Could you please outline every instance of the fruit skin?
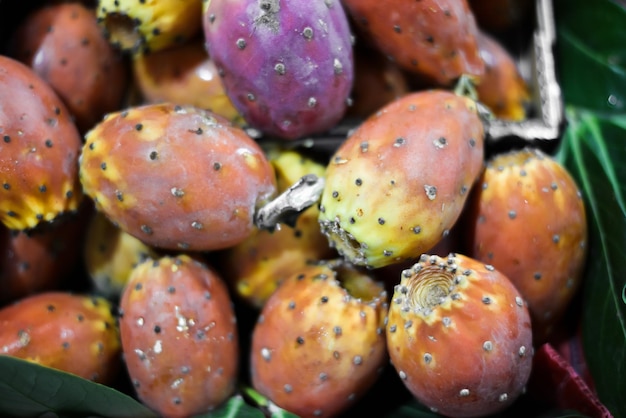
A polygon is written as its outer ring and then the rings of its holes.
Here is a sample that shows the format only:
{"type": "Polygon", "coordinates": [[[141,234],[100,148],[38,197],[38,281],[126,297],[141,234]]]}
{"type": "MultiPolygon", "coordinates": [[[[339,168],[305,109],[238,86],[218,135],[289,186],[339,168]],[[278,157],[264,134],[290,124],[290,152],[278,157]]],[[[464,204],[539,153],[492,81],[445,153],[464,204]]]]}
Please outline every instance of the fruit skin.
{"type": "Polygon", "coordinates": [[[103,298],[57,291],[49,291],[26,297],[12,304],[0,309],[0,354],[21,358],[45,366],[65,371],[102,384],[113,384],[121,365],[119,331],[111,302],[103,298]]]}
{"type": "Polygon", "coordinates": [[[131,65],[134,81],[145,103],[155,103],[167,101],[179,104],[191,105],[210,110],[230,120],[234,123],[240,125],[244,124],[243,119],[230,100],[226,93],[215,63],[208,54],[204,45],[204,41],[200,39],[160,51],[132,55],[131,65]]]}
{"type": "Polygon", "coordinates": [[[584,201],[576,183],[567,170],[557,161],[537,148],[526,147],[495,155],[488,162],[468,203],[466,221],[467,252],[470,256],[493,265],[510,279],[527,301],[532,318],[536,344],[544,342],[554,331],[581,284],[587,251],[587,223],[584,201]]]}
{"type": "Polygon", "coordinates": [[[167,256],[142,262],[133,271],[120,301],[120,307],[123,313],[120,319],[121,340],[127,369],[139,399],[162,416],[175,417],[191,416],[211,410],[226,400],[234,391],[239,364],[239,346],[235,315],[227,287],[219,276],[209,267],[185,255],[167,256]]]}
{"type": "Polygon", "coordinates": [[[386,59],[378,49],[357,44],[354,50],[355,72],[353,88],[351,94],[351,104],[346,112],[346,116],[357,119],[364,119],[370,116],[387,104],[410,92],[407,74],[395,63],[386,59]]]}
{"type": "Polygon", "coordinates": [[[485,71],[476,87],[476,91],[479,101],[486,105],[493,113],[498,118],[516,121],[520,121],[526,118],[526,109],[530,104],[530,94],[529,87],[521,75],[513,57],[496,38],[481,30],[477,38],[481,56],[485,63],[485,71]]]}
{"type": "Polygon", "coordinates": [[[158,251],[117,227],[100,212],[94,212],[86,226],[85,242],[82,253],[86,271],[95,293],[113,300],[118,300],[127,282],[134,267],[146,259],[158,257],[158,251]]]}
{"type": "Polygon", "coordinates": [[[387,360],[386,346],[384,336],[384,319],[387,313],[387,298],[382,285],[352,268],[337,269],[328,264],[305,267],[286,279],[270,297],[264,306],[253,331],[251,350],[251,375],[254,388],[279,406],[301,417],[332,417],[346,409],[365,393],[373,385],[387,360]]]}
{"type": "Polygon", "coordinates": [[[85,226],[89,215],[89,208],[85,205],[80,208],[78,213],[65,216],[50,223],[45,223],[34,229],[26,231],[11,230],[0,224],[0,304],[16,301],[24,297],[38,293],[60,289],[76,268],[80,261],[80,249],[83,242],[85,226]]]}
{"type": "Polygon", "coordinates": [[[45,221],[52,221],[63,213],[77,211],[83,196],[78,177],[78,157],[82,144],[82,139],[64,104],[52,88],[29,67],[7,56],[0,56],[0,101],[3,105],[0,117],[0,180],[2,186],[0,204],[0,222],[11,229],[21,230],[30,229],[45,221]]]}
{"type": "Polygon", "coordinates": [[[98,0],[96,9],[98,22],[104,30],[109,40],[114,46],[127,53],[131,54],[149,51],[156,51],[182,44],[201,32],[202,25],[200,16],[202,9],[202,0],[147,0],[143,1],[129,0],[98,0]]]}
{"type": "Polygon", "coordinates": [[[98,209],[123,230],[151,246],[175,250],[205,251],[226,248],[242,241],[252,233],[254,210],[272,197],[276,190],[275,177],[271,166],[259,145],[240,128],[233,125],[224,118],[209,111],[189,106],[161,103],[134,107],[111,114],[87,133],[80,158],[80,177],[85,193],[94,200],[98,209]]]}
{"type": "Polygon", "coordinates": [[[354,76],[353,60],[350,29],[347,17],[339,0],[294,0],[290,1],[270,0],[205,1],[203,24],[207,49],[222,75],[226,91],[235,106],[249,124],[267,134],[288,140],[328,130],[340,120],[345,112],[354,76]]]}
{"type": "Polygon", "coordinates": [[[397,0],[392,3],[373,0],[340,0],[364,39],[374,46],[405,70],[422,78],[437,86],[449,86],[462,75],[481,76],[484,71],[484,65],[480,57],[476,38],[478,27],[466,0],[397,0]]]}
{"type": "Polygon", "coordinates": [[[467,0],[479,26],[483,29],[491,32],[502,33],[512,30],[519,29],[521,25],[529,20],[533,13],[535,3],[531,0],[467,0]]]}
{"type": "Polygon", "coordinates": [[[508,278],[490,266],[460,254],[451,254],[445,258],[424,254],[414,266],[402,273],[402,278],[394,293],[389,310],[386,336],[390,358],[403,383],[418,400],[433,411],[449,417],[474,417],[490,415],[506,408],[514,402],[523,391],[531,373],[533,352],[531,323],[527,307],[520,294],[508,278]]]}
{"type": "Polygon", "coordinates": [[[471,188],[482,170],[484,158],[484,129],[474,101],[444,90],[426,90],[409,94],[392,102],[358,126],[339,148],[331,159],[326,172],[326,183],[321,199],[319,220],[322,230],[339,252],[352,263],[376,268],[417,257],[430,249],[446,235],[458,219],[471,188]]]}
{"type": "Polygon", "coordinates": [[[118,109],[122,103],[128,82],[129,76],[126,64],[121,54],[108,42],[97,22],[94,10],[78,2],[45,5],[34,9],[18,27],[11,41],[11,55],[31,68],[52,87],[66,105],[81,133],[85,133],[89,129],[107,113],[118,109]]]}

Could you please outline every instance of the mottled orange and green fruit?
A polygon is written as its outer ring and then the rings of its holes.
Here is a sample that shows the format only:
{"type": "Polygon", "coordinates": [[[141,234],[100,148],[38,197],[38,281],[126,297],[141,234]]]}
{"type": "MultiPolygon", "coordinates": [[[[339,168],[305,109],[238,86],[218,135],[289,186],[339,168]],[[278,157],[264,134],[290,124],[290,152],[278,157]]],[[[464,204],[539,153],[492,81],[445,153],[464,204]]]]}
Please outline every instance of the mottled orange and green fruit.
{"type": "Polygon", "coordinates": [[[31,67],[36,73],[50,85],[64,102],[81,133],[85,133],[107,113],[119,109],[122,105],[129,79],[127,64],[122,54],[110,44],[98,23],[94,10],[79,2],[50,2],[32,11],[20,24],[11,41],[10,55],[31,67]]]}
{"type": "Polygon", "coordinates": [[[478,27],[466,0],[402,0],[391,2],[372,0],[341,0],[363,40],[370,43],[408,72],[436,86],[449,86],[462,75],[481,76],[484,71],[484,64],[480,56],[477,39],[478,27]]]}
{"type": "Polygon", "coordinates": [[[138,106],[110,114],[87,134],[80,158],[80,178],[85,193],[95,201],[96,209],[102,212],[118,227],[149,245],[170,250],[206,251],[226,248],[244,241],[254,230],[253,220],[256,209],[268,201],[276,191],[275,174],[262,149],[245,131],[224,118],[210,111],[187,105],[182,106],[167,102],[138,106]]]}
{"type": "Polygon", "coordinates": [[[40,223],[53,220],[64,213],[77,211],[83,196],[78,175],[78,158],[82,144],[81,137],[65,105],[49,84],[40,77],[27,65],[6,56],[0,56],[0,101],[2,108],[0,115],[0,202],[0,222],[10,229],[22,230],[34,228],[40,223]]]}
{"type": "Polygon", "coordinates": [[[468,204],[466,220],[467,251],[472,257],[493,265],[513,282],[528,303],[532,318],[536,343],[544,342],[555,330],[580,286],[587,253],[587,222],[584,201],[576,183],[565,167],[553,158],[536,148],[529,147],[498,154],[490,159],[468,204]]]}
{"type": "Polygon", "coordinates": [[[416,259],[436,245],[453,227],[460,215],[470,190],[481,172],[484,160],[484,127],[475,102],[470,99],[441,89],[413,92],[391,102],[359,125],[332,156],[326,170],[326,181],[320,204],[319,222],[330,243],[347,259],[353,263],[376,268],[410,259],[416,259]]]}
{"type": "Polygon", "coordinates": [[[302,417],[335,416],[347,409],[366,393],[376,381],[388,360],[384,332],[384,323],[387,312],[387,296],[383,285],[373,280],[367,275],[351,267],[323,263],[303,268],[285,280],[266,302],[254,328],[252,338],[250,372],[254,388],[279,406],[302,417]]]}
{"type": "Polygon", "coordinates": [[[0,354],[13,356],[45,366],[71,373],[102,384],[113,384],[121,367],[121,349],[118,326],[113,311],[114,307],[111,302],[103,298],[60,291],[49,291],[23,298],[0,309],[0,354]]]}
{"type": "Polygon", "coordinates": [[[139,399],[162,416],[173,417],[186,417],[210,411],[220,405],[234,393],[239,367],[239,341],[234,310],[225,282],[209,267],[185,255],[174,256],[166,256],[142,262],[132,272],[120,302],[121,315],[120,322],[122,349],[125,356],[125,364],[135,391],[139,399]]]}
{"type": "Polygon", "coordinates": [[[511,281],[492,266],[459,254],[451,254],[444,258],[438,256],[423,254],[417,264],[402,273],[401,282],[397,285],[390,305],[386,332],[389,354],[393,365],[406,388],[424,405],[433,411],[449,417],[477,417],[486,416],[506,409],[522,394],[530,376],[533,352],[531,322],[526,303],[511,281]]]}

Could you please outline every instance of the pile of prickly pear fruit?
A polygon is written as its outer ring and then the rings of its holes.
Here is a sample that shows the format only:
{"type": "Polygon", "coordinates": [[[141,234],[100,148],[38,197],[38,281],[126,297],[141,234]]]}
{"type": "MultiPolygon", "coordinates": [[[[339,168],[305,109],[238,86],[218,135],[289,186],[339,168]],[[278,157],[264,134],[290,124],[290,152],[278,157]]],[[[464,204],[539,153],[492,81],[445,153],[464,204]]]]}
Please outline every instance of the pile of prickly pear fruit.
{"type": "Polygon", "coordinates": [[[486,138],[489,117],[521,122],[533,114],[532,89],[501,35],[533,20],[524,0],[503,2],[523,15],[494,27],[487,12],[466,0],[377,1],[347,0],[117,0],[77,1],[37,1],[19,11],[2,33],[0,67],[0,353],[106,385],[135,399],[159,417],[218,416],[241,399],[260,416],[345,417],[369,413],[379,417],[410,401],[426,416],[470,417],[530,413],[553,406],[532,388],[536,352],[568,331],[567,311],[575,308],[588,252],[587,220],[582,193],[572,176],[547,150],[530,145],[493,151],[486,138]],[[257,225],[258,212],[308,174],[324,182],[316,201],[271,229],[257,225]],[[454,88],[468,77],[474,88],[464,94],[454,88]]]}

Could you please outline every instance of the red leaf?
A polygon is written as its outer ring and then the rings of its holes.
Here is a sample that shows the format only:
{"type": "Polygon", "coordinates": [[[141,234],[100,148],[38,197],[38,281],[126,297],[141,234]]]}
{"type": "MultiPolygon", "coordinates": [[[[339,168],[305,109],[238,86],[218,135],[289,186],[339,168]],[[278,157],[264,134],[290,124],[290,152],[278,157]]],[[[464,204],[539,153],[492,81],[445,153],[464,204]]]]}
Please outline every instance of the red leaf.
{"type": "Polygon", "coordinates": [[[575,410],[592,418],[613,418],[612,414],[600,401],[592,389],[565,358],[550,344],[546,343],[535,352],[533,363],[533,369],[528,386],[530,394],[541,399],[556,408],[575,410]]]}

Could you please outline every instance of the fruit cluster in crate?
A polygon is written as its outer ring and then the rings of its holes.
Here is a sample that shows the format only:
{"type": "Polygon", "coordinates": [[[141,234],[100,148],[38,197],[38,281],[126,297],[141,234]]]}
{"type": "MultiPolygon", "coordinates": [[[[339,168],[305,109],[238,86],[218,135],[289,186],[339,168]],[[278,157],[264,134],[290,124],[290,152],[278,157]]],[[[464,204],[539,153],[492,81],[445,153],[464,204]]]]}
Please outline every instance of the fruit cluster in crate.
{"type": "Polygon", "coordinates": [[[0,203],[2,226],[0,352],[63,370],[113,387],[120,368],[130,377],[132,395],[162,416],[190,416],[219,408],[245,382],[280,407],[301,416],[338,416],[367,395],[386,367],[393,367],[408,393],[436,413],[448,416],[482,416],[506,410],[522,395],[530,378],[534,350],[556,334],[580,284],[587,243],[585,210],[577,186],[562,165],[537,148],[512,149],[487,157],[484,106],[498,118],[521,122],[529,115],[530,89],[513,56],[492,33],[528,22],[532,11],[528,1],[502,1],[508,13],[496,15],[479,0],[373,2],[350,0],[284,1],[277,0],[99,1],[94,3],[43,1],[17,22],[0,55],[0,178],[4,195],[0,203]],[[257,211],[309,173],[325,181],[319,201],[271,232],[254,225],[257,211]],[[347,117],[363,121],[323,158],[289,144],[315,136],[320,139],[347,117]],[[236,307],[246,304],[254,321],[249,335],[243,335],[236,307]],[[472,97],[452,91],[458,79],[468,75],[476,86],[472,97]],[[264,141],[256,141],[248,127],[261,132],[264,141]]]}

